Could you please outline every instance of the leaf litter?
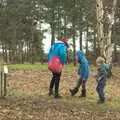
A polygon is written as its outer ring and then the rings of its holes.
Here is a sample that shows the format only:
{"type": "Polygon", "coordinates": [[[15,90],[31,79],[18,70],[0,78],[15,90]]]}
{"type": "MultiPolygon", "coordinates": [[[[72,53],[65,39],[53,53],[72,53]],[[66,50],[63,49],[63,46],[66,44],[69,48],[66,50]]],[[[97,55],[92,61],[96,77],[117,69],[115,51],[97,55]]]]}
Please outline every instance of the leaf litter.
{"type": "MultiPolygon", "coordinates": [[[[77,80],[77,77],[73,77],[72,73],[70,72],[64,72],[62,75],[60,86],[60,92],[63,97],[61,100],[57,100],[52,97],[48,97],[48,90],[49,84],[51,77],[51,73],[47,71],[18,70],[14,70],[9,73],[8,78],[8,94],[6,98],[0,100],[0,120],[120,120],[120,114],[119,107],[115,107],[119,105],[120,99],[119,101],[120,95],[120,80],[113,77],[111,81],[110,79],[106,88],[106,94],[108,97],[107,99],[108,103],[106,103],[104,108],[104,105],[96,105],[97,95],[95,90],[96,84],[95,79],[91,77],[88,81],[87,86],[88,92],[88,96],[86,99],[82,99],[78,97],[80,93],[80,91],[73,99],[70,95],[69,92],[69,88],[75,87],[74,86],[77,80]]],[[[114,74],[117,74],[117,72],[115,68],[114,69],[114,74]]]]}

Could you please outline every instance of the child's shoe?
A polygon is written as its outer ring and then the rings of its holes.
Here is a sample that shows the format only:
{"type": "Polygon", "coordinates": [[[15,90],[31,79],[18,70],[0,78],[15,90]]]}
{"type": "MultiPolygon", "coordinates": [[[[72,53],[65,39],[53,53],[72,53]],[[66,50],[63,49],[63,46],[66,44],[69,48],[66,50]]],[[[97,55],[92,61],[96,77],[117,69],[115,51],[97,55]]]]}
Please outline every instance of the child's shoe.
{"type": "Polygon", "coordinates": [[[105,103],[105,100],[100,100],[100,98],[97,102],[97,104],[101,104],[105,103]]]}
{"type": "Polygon", "coordinates": [[[75,89],[71,89],[69,90],[71,94],[71,96],[74,96],[78,91],[78,89],[76,87],[75,89]]]}
{"type": "Polygon", "coordinates": [[[53,95],[53,91],[51,90],[50,89],[48,94],[49,96],[53,95]]]}
{"type": "Polygon", "coordinates": [[[58,94],[55,94],[54,98],[57,99],[59,99],[63,97],[58,94]]]}
{"type": "Polygon", "coordinates": [[[86,97],[86,90],[83,89],[81,92],[81,95],[78,97],[86,97]]]}

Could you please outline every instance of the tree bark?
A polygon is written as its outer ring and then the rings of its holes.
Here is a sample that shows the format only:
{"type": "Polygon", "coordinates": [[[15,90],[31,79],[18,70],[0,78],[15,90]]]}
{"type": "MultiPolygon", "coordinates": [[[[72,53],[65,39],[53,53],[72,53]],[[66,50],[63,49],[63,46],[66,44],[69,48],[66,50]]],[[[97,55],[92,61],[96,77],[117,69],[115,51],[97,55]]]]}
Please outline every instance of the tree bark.
{"type": "Polygon", "coordinates": [[[86,55],[87,57],[89,53],[88,46],[88,39],[89,35],[88,34],[89,30],[88,32],[89,28],[88,24],[87,22],[87,27],[86,34],[87,32],[86,39],[86,55]]]}
{"type": "Polygon", "coordinates": [[[50,25],[51,27],[51,43],[52,45],[55,41],[55,25],[54,20],[55,22],[55,17],[54,8],[52,8],[52,20],[50,25]]]}
{"type": "Polygon", "coordinates": [[[117,62],[118,57],[117,56],[117,49],[116,40],[114,40],[114,62],[117,62]]]}
{"type": "Polygon", "coordinates": [[[113,0],[113,5],[112,12],[110,16],[112,17],[110,18],[109,19],[108,35],[107,33],[106,38],[105,40],[104,33],[104,26],[103,28],[104,23],[103,16],[104,12],[103,7],[103,0],[96,0],[97,5],[96,6],[96,11],[98,23],[98,36],[100,47],[100,52],[102,57],[103,55],[106,60],[107,61],[105,62],[110,64],[112,62],[112,58],[113,46],[111,39],[112,33],[112,29],[114,22],[115,10],[117,2],[117,0],[113,0]]]}
{"type": "Polygon", "coordinates": [[[93,52],[94,50],[95,60],[97,57],[97,51],[96,38],[96,30],[94,28],[94,41],[93,45],[94,43],[93,52]]]}
{"type": "Polygon", "coordinates": [[[58,37],[60,37],[61,33],[61,17],[60,12],[61,12],[59,4],[60,4],[58,1],[58,12],[57,10],[58,18],[58,37]]]}
{"type": "Polygon", "coordinates": [[[105,47],[105,51],[106,61],[107,63],[111,63],[112,61],[112,60],[113,46],[111,38],[112,38],[112,29],[114,24],[115,14],[116,4],[117,6],[117,0],[113,0],[113,6],[112,10],[111,17],[109,20],[110,24],[109,22],[108,34],[107,39],[107,43],[105,47]]]}
{"type": "Polygon", "coordinates": [[[103,30],[104,32],[103,23],[103,17],[104,13],[103,8],[103,1],[101,0],[96,0],[96,8],[97,22],[97,26],[98,30],[97,28],[98,32],[97,30],[98,34],[98,43],[100,48],[100,52],[101,56],[104,56],[103,52],[104,54],[104,35],[103,30]]]}
{"type": "MultiPolygon", "coordinates": [[[[75,39],[76,33],[75,35],[76,31],[76,27],[75,20],[75,16],[73,16],[72,20],[72,24],[73,32],[72,30],[73,34],[72,38],[73,40],[73,63],[75,67],[76,65],[76,44],[75,39]]],[[[74,8],[76,4],[76,1],[74,0],[74,8]]]]}
{"type": "Polygon", "coordinates": [[[76,65],[76,47],[75,36],[75,32],[74,30],[73,37],[73,63],[75,67],[76,65]]]}
{"type": "MultiPolygon", "coordinates": [[[[114,61],[112,62],[117,62],[118,59],[117,54],[117,41],[115,37],[116,35],[116,29],[114,25],[113,30],[113,38],[112,36],[114,43],[114,61]]],[[[116,17],[115,19],[115,25],[116,23],[116,17]]]]}
{"type": "Polygon", "coordinates": [[[79,31],[80,36],[79,34],[79,42],[80,46],[79,44],[80,47],[81,52],[82,50],[82,35],[83,33],[81,29],[79,31]]]}

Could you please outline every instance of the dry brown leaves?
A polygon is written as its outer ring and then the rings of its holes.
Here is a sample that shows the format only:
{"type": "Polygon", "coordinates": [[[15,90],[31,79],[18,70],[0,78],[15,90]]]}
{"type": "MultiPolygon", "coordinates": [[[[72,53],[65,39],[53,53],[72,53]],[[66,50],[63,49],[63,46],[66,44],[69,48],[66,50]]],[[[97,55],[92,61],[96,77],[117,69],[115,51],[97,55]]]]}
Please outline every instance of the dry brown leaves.
{"type": "MultiPolygon", "coordinates": [[[[93,111],[84,109],[84,107],[80,107],[78,103],[77,104],[73,103],[65,102],[53,99],[52,97],[47,97],[48,90],[50,79],[51,81],[51,73],[47,71],[30,71],[32,70],[24,71],[19,71],[13,70],[15,71],[11,71],[8,77],[8,85],[9,83],[8,91],[8,95],[6,99],[1,99],[0,102],[0,120],[120,120],[120,112],[107,110],[99,111],[93,111]]],[[[73,77],[73,74],[64,72],[62,75],[60,86],[60,93],[67,98],[63,98],[66,102],[68,96],[70,100],[69,88],[75,87],[74,86],[77,81],[77,77],[73,77]]],[[[119,97],[120,95],[120,83],[118,79],[114,78],[112,78],[114,79],[109,81],[106,89],[107,95],[112,99],[113,96],[119,97]]],[[[96,84],[95,79],[91,77],[88,81],[87,85],[88,93],[90,96],[96,96],[95,91],[96,84]]],[[[92,100],[92,98],[90,99],[95,102],[97,101],[92,100]]],[[[84,100],[82,100],[83,102],[84,104],[84,100]]],[[[78,97],[77,100],[75,101],[78,101],[78,97]]]]}

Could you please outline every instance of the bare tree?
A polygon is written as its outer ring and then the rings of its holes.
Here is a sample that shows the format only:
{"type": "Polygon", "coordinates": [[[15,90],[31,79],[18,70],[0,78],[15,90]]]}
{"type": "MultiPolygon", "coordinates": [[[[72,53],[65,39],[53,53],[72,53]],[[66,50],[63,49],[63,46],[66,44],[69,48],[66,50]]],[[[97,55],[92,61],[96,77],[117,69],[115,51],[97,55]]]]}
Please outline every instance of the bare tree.
{"type": "Polygon", "coordinates": [[[102,56],[104,56],[106,60],[107,63],[111,63],[112,62],[112,58],[113,46],[111,39],[112,35],[112,30],[114,23],[115,12],[117,1],[118,0],[113,0],[112,8],[111,13],[108,14],[105,10],[104,12],[103,4],[103,0],[96,0],[96,5],[97,3],[96,8],[96,12],[98,24],[97,23],[98,33],[98,37],[100,48],[101,57],[102,56]],[[108,31],[106,35],[104,35],[104,15],[105,11],[107,13],[106,16],[108,19],[108,26],[107,31],[108,31]]]}

